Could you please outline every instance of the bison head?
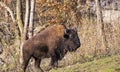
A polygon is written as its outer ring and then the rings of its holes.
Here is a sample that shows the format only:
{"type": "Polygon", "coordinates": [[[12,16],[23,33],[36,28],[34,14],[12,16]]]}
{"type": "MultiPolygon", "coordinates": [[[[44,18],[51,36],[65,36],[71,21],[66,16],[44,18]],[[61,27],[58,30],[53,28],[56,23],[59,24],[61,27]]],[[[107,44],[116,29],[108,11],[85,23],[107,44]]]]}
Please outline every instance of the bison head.
{"type": "Polygon", "coordinates": [[[73,52],[71,51],[76,51],[80,46],[81,45],[80,40],[78,36],[77,30],[75,29],[66,29],[65,32],[65,36],[64,34],[65,42],[64,40],[65,44],[66,47],[65,47],[68,51],[73,52]]]}

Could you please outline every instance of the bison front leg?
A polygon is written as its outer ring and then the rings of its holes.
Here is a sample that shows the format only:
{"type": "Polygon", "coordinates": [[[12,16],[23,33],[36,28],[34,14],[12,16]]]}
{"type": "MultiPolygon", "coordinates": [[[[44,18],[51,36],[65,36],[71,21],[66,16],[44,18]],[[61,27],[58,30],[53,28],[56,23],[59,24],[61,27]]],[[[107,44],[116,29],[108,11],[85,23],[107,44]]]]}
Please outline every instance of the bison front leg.
{"type": "Polygon", "coordinates": [[[40,66],[41,60],[42,59],[36,58],[35,59],[35,67],[36,71],[34,72],[44,72],[41,68],[40,66]]]}
{"type": "Polygon", "coordinates": [[[51,70],[53,68],[57,68],[58,66],[58,60],[56,56],[52,56],[51,59],[51,61],[49,67],[45,70],[47,71],[51,70]]]}
{"type": "Polygon", "coordinates": [[[52,68],[58,68],[58,61],[57,57],[52,57],[51,62],[50,64],[52,68]]]}

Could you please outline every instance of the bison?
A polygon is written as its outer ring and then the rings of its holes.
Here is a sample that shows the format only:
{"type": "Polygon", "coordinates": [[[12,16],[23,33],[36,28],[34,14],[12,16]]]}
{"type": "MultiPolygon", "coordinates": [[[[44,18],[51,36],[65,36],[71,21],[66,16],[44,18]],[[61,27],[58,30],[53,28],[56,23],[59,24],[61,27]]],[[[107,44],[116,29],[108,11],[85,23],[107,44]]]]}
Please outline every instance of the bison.
{"type": "Polygon", "coordinates": [[[50,66],[49,66],[48,70],[50,70],[50,69],[58,66],[58,60],[61,60],[69,50],[69,52],[75,51],[79,48],[81,44],[80,45],[80,40],[78,36],[77,31],[76,29],[69,28],[69,29],[67,28],[63,25],[52,25],[54,26],[50,26],[48,27],[44,30],[37,34],[31,38],[25,41],[25,43],[23,45],[23,68],[24,72],[25,72],[27,66],[29,62],[29,61],[31,58],[32,56],[35,60],[35,66],[37,69],[38,70],[42,72],[43,72],[43,71],[40,66],[41,59],[46,58],[51,58],[50,66]]]}

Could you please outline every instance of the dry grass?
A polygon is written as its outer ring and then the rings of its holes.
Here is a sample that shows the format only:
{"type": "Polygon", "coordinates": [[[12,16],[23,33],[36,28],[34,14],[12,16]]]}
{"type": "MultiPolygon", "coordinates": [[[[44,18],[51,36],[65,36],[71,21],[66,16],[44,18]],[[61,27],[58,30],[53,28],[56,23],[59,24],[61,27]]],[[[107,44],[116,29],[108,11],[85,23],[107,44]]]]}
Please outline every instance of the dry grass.
{"type": "Polygon", "coordinates": [[[112,56],[100,59],[96,60],[90,62],[80,63],[79,62],[73,65],[69,65],[65,67],[59,68],[55,70],[56,69],[53,69],[49,72],[120,72],[120,64],[119,66],[120,62],[119,58],[120,60],[120,55],[112,55],[112,56]]]}

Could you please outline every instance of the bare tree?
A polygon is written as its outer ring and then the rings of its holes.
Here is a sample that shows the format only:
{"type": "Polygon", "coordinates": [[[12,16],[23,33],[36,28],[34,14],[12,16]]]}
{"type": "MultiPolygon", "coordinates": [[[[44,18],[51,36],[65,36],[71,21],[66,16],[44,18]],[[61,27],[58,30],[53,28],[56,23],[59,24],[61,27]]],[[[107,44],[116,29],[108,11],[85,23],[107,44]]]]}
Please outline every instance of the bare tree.
{"type": "Polygon", "coordinates": [[[103,21],[101,8],[100,5],[100,0],[95,0],[96,2],[96,7],[97,21],[97,29],[96,27],[97,31],[98,35],[97,33],[98,37],[98,41],[100,41],[97,43],[101,43],[101,47],[103,45],[105,47],[102,47],[106,49],[106,45],[107,47],[106,42],[105,34],[103,33],[105,33],[104,30],[104,25],[103,21]]]}
{"type": "Polygon", "coordinates": [[[17,22],[20,32],[21,39],[20,42],[21,40],[20,49],[20,62],[22,65],[23,61],[23,56],[22,52],[23,54],[22,49],[23,43],[24,43],[26,39],[27,41],[27,37],[32,37],[33,33],[33,19],[34,15],[33,17],[34,13],[35,0],[31,0],[31,1],[30,3],[30,0],[26,0],[26,5],[25,16],[24,27],[23,25],[23,21],[21,17],[22,17],[22,11],[20,10],[23,10],[21,4],[22,6],[22,4],[21,0],[17,0],[16,9],[16,14],[17,12],[16,16],[17,22]],[[29,36],[27,36],[28,34],[28,30],[29,32],[29,36]],[[31,3],[31,5],[29,4],[31,3]],[[31,7],[31,11],[30,9],[31,7]]]}
{"type": "Polygon", "coordinates": [[[35,4],[35,0],[31,0],[31,5],[30,14],[29,27],[29,37],[30,39],[33,35],[33,22],[34,12],[35,4]]]}
{"type": "Polygon", "coordinates": [[[23,37],[25,41],[27,38],[27,34],[28,32],[27,27],[28,29],[29,20],[30,10],[29,12],[30,6],[30,0],[26,0],[26,6],[25,17],[24,30],[23,34],[24,36],[23,37]]]}
{"type": "Polygon", "coordinates": [[[24,40],[28,39],[27,38],[27,37],[30,38],[33,36],[33,22],[34,12],[35,4],[35,0],[31,0],[30,2],[30,0],[26,0],[26,8],[25,19],[24,30],[24,34],[23,32],[24,36],[24,40]],[[28,33],[29,36],[27,36],[28,33]],[[28,29],[28,27],[29,27],[29,28],[28,29]]]}
{"type": "Polygon", "coordinates": [[[20,63],[24,62],[22,60],[22,44],[23,38],[22,37],[23,33],[22,35],[23,31],[23,21],[21,17],[22,17],[21,6],[21,0],[17,0],[16,7],[16,16],[17,22],[20,32],[21,37],[20,42],[21,40],[20,51],[20,63]]]}

